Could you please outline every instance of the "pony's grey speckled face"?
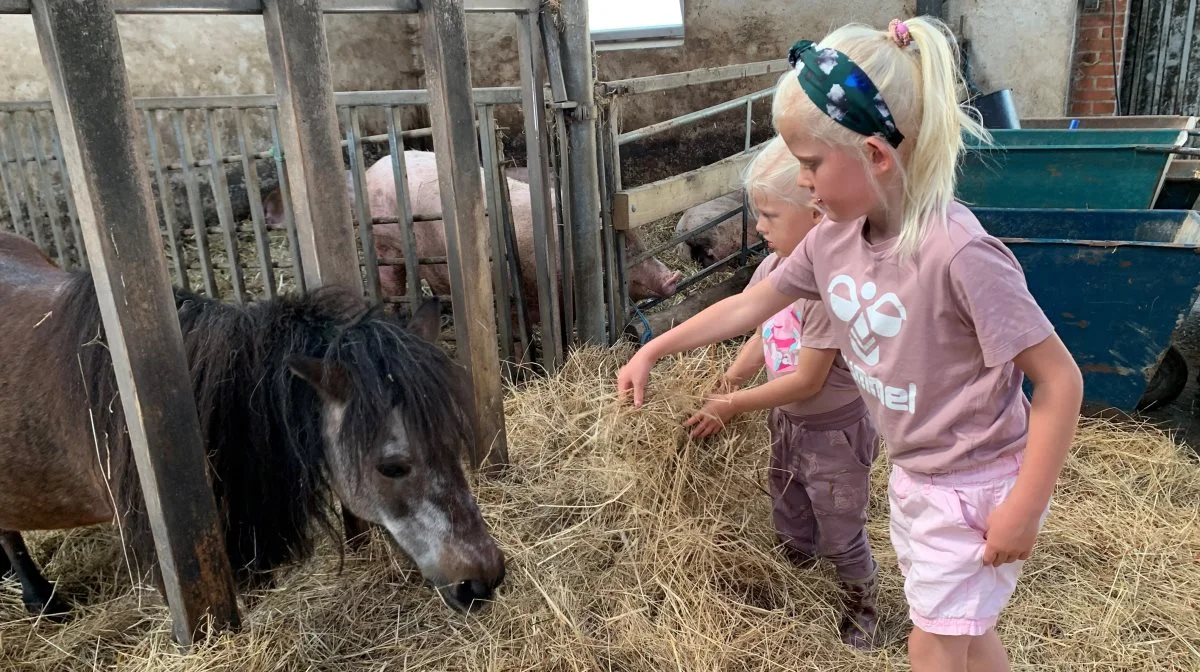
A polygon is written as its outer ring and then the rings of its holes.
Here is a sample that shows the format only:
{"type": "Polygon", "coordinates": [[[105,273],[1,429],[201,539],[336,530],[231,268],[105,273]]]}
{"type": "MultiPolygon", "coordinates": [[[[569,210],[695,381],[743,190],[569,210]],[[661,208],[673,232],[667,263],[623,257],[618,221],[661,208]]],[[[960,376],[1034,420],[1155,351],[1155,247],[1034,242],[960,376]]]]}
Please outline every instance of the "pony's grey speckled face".
{"type": "Polygon", "coordinates": [[[296,361],[292,370],[316,389],[322,402],[321,425],[330,480],[344,507],[359,518],[383,526],[450,606],[470,611],[489,601],[504,575],[504,557],[488,531],[468,485],[458,449],[470,434],[464,430],[462,417],[444,412],[456,403],[441,365],[447,361],[432,343],[438,332],[441,317],[436,305],[428,303],[417,310],[407,329],[421,337],[403,336],[395,345],[408,359],[362,368],[359,375],[374,382],[368,384],[350,379],[350,371],[338,364],[319,360],[296,361]],[[424,381],[425,388],[414,387],[424,381]]]}
{"type": "Polygon", "coordinates": [[[324,428],[332,479],[345,507],[359,517],[384,527],[402,550],[415,562],[420,572],[452,607],[470,610],[489,600],[504,574],[503,555],[488,532],[468,486],[460,461],[448,450],[411,441],[399,411],[393,411],[379,432],[377,443],[366,451],[342,445],[344,405],[327,403],[324,415],[324,428]],[[349,459],[355,455],[365,455],[363,460],[349,459]]]}

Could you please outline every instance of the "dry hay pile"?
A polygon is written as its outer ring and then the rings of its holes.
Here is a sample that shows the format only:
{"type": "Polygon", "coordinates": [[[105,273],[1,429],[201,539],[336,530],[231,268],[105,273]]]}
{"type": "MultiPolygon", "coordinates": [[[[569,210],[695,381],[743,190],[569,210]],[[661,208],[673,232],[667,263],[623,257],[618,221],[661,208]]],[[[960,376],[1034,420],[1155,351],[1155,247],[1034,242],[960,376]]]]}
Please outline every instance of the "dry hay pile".
{"type": "MultiPolygon", "coordinates": [[[[0,591],[0,670],[347,670],[905,670],[904,641],[907,625],[901,585],[886,532],[885,459],[876,468],[869,534],[883,569],[881,607],[889,642],[876,656],[853,654],[837,640],[838,595],[828,566],[807,573],[793,568],[776,552],[764,483],[767,437],[760,414],[744,417],[715,440],[687,442],[679,426],[696,402],[694,394],[714,379],[733,355],[728,347],[659,364],[647,406],[637,411],[613,404],[615,372],[629,352],[579,351],[561,374],[511,393],[507,403],[512,466],[506,476],[474,484],[486,516],[508,557],[508,576],[499,602],[481,616],[454,615],[422,586],[407,562],[378,537],[363,551],[348,556],[341,574],[334,551],[283,577],[279,589],[254,595],[244,607],[245,631],[211,640],[189,656],[179,656],[169,640],[166,610],[152,590],[131,589],[111,533],[92,531],[37,536],[35,553],[68,594],[85,602],[72,625],[60,626],[21,619],[18,586],[7,580],[0,591]]],[[[1000,624],[1016,669],[1196,670],[1200,665],[1200,470],[1191,454],[1157,431],[1084,421],[1049,518],[1013,603],[1000,624]]]]}

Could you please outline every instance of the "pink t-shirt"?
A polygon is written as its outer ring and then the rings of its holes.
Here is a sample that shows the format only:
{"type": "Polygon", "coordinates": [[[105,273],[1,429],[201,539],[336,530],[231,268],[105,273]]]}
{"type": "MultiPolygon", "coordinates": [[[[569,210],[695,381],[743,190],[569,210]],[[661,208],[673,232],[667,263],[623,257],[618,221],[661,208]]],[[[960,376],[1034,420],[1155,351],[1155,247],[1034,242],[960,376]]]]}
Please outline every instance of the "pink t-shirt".
{"type": "Polygon", "coordinates": [[[950,206],[946,225],[933,223],[914,260],[903,262],[887,254],[895,240],[872,244],[864,237],[865,218],[849,224],[823,220],[768,277],[779,292],[794,296],[822,300],[829,311],[837,343],[885,441],[893,463],[912,472],[934,474],[978,466],[1023,449],[1027,437],[1029,402],[1021,388],[1023,373],[1010,361],[1026,348],[1038,344],[1053,333],[1053,326],[1029,293],[1020,265],[1005,245],[987,233],[967,207],[955,202],[950,206]]]}
{"type": "MultiPolygon", "coordinates": [[[[765,364],[768,380],[773,380],[794,370],[801,348],[824,349],[839,349],[832,324],[824,306],[819,300],[801,299],[781,311],[761,325],[765,364]]],[[[810,398],[780,406],[782,410],[802,416],[811,416],[839,409],[860,398],[860,393],[840,353],[835,359],[821,389],[810,398]]],[[[748,284],[748,288],[763,280],[782,260],[773,252],[760,263],[748,284]]]]}

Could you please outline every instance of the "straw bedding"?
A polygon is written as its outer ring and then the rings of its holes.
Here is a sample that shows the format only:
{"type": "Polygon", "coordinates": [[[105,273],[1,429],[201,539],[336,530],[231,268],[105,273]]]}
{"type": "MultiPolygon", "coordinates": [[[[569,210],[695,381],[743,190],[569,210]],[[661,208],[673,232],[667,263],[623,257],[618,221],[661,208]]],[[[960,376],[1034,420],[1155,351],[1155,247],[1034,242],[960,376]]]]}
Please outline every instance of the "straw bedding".
{"type": "MultiPolygon", "coordinates": [[[[734,353],[728,345],[663,362],[655,369],[648,406],[636,411],[613,403],[615,372],[629,351],[578,350],[560,374],[511,392],[506,402],[512,466],[503,477],[473,482],[484,513],[508,557],[508,576],[498,602],[480,616],[462,616],[445,608],[400,555],[378,536],[363,550],[346,556],[344,567],[328,545],[318,559],[283,575],[278,588],[249,596],[243,604],[244,631],[211,639],[185,657],[170,642],[166,608],[151,589],[131,586],[112,532],[104,528],[31,535],[37,557],[69,596],[81,604],[72,623],[59,626],[24,618],[15,581],[0,583],[0,670],[271,670],[907,670],[903,644],[907,626],[901,582],[886,533],[886,459],[876,463],[869,535],[883,570],[881,608],[889,642],[876,656],[851,653],[837,640],[838,595],[828,566],[805,572],[791,567],[776,550],[764,483],[768,439],[761,414],[743,417],[714,440],[687,442],[679,425],[734,353]]],[[[1000,629],[1017,669],[1196,670],[1200,664],[1200,473],[1193,453],[1154,429],[1083,421],[1044,532],[1000,629]]]]}

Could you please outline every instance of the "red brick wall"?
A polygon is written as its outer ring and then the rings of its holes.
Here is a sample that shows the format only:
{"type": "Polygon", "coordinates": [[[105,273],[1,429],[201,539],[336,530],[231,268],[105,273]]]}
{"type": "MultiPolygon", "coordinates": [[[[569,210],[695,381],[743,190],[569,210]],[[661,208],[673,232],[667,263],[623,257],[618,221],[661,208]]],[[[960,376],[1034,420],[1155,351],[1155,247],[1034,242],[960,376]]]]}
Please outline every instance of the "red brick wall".
{"type": "Polygon", "coordinates": [[[1069,110],[1069,114],[1075,116],[1107,116],[1115,113],[1117,83],[1123,59],[1128,11],[1128,0],[1100,0],[1093,2],[1082,0],[1080,4],[1080,11],[1077,26],[1069,110]],[[1114,77],[1114,64],[1113,41],[1114,36],[1116,49],[1115,58],[1116,68],[1114,77]],[[1113,13],[1115,2],[1115,32],[1113,13]]]}

